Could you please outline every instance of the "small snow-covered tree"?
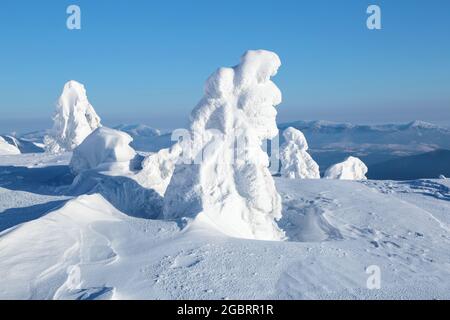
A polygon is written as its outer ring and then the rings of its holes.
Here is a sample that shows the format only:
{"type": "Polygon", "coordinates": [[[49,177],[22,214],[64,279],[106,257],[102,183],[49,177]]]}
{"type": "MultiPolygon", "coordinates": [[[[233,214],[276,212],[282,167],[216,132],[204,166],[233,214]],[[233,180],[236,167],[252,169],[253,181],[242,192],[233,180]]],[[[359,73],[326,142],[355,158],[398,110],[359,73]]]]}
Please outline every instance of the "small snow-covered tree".
{"type": "Polygon", "coordinates": [[[324,175],[324,179],[331,179],[352,180],[365,180],[367,179],[366,175],[368,171],[367,167],[359,158],[350,156],[345,161],[336,164],[327,169],[324,175]]]}
{"type": "Polygon", "coordinates": [[[281,199],[276,190],[274,181],[268,169],[268,157],[261,147],[263,140],[275,137],[278,132],[276,124],[276,107],[281,101],[281,92],[270,79],[275,75],[281,63],[276,53],[263,50],[247,51],[242,57],[240,64],[232,68],[219,68],[206,82],[204,97],[191,114],[190,138],[181,141],[183,163],[177,164],[165,196],[164,214],[166,218],[194,217],[213,226],[228,235],[236,237],[270,240],[279,240],[284,238],[284,233],[274,221],[281,218],[281,199]]]}
{"type": "Polygon", "coordinates": [[[55,114],[53,118],[54,124],[49,134],[44,139],[47,151],[55,153],[65,151],[71,151],[76,147],[81,144],[88,135],[97,128],[101,126],[99,117],[88,100],[84,86],[82,84],[72,80],[66,83],[64,87],[63,92],[58,101],[55,114]]]}
{"type": "Polygon", "coordinates": [[[281,169],[281,175],[291,179],[320,179],[320,174],[318,165],[307,152],[308,148],[308,144],[305,137],[302,132],[292,127],[290,127],[283,131],[283,136],[285,140],[284,144],[281,147],[280,153],[281,169]]]}

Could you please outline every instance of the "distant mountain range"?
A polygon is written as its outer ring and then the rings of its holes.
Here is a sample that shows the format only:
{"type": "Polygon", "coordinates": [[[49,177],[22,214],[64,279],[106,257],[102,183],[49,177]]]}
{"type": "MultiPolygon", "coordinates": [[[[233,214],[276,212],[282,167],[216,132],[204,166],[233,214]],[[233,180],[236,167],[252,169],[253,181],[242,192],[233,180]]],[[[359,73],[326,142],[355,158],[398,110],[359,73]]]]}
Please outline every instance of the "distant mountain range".
{"type": "MultiPolygon", "coordinates": [[[[310,148],[309,152],[318,163],[322,173],[330,166],[343,160],[350,155],[358,157],[366,163],[369,168],[368,176],[372,179],[402,179],[435,178],[442,174],[450,176],[450,128],[421,121],[415,121],[403,124],[362,125],[324,121],[296,121],[288,123],[279,124],[279,129],[283,130],[291,126],[300,130],[305,134],[310,148]]],[[[114,128],[129,133],[134,139],[132,146],[139,151],[154,152],[172,145],[171,134],[162,134],[154,128],[144,125],[119,125],[114,128]]],[[[43,151],[42,141],[45,131],[38,131],[18,137],[3,135],[7,142],[17,146],[24,153],[43,151]]]]}
{"type": "Polygon", "coordinates": [[[417,151],[421,152],[434,150],[439,148],[450,149],[450,128],[436,125],[421,121],[416,121],[405,124],[360,125],[345,123],[337,123],[325,121],[296,121],[296,122],[280,124],[279,127],[282,130],[290,126],[297,128],[303,132],[312,148],[323,149],[330,149],[346,147],[352,150],[356,145],[360,148],[366,149],[371,148],[386,148],[397,151],[397,155],[402,152],[408,153],[417,151]]]}

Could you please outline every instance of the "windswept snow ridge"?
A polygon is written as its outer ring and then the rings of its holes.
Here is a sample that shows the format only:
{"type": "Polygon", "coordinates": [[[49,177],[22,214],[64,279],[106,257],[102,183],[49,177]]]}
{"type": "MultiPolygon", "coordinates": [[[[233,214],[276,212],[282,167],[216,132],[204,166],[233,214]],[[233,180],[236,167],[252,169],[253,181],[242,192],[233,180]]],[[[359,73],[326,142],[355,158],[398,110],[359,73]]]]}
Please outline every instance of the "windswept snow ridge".
{"type": "Polygon", "coordinates": [[[83,171],[95,169],[106,171],[116,168],[128,170],[130,167],[131,162],[136,156],[136,152],[128,145],[132,142],[132,138],[124,132],[104,127],[100,127],[91,134],[74,150],[70,165],[71,171],[76,174],[78,174],[83,171]]]}
{"type": "Polygon", "coordinates": [[[320,179],[320,174],[319,167],[318,165],[307,152],[308,148],[308,144],[305,137],[302,132],[292,127],[288,127],[283,133],[286,142],[281,147],[280,157],[281,163],[281,172],[282,176],[293,179],[320,179]]]}
{"type": "Polygon", "coordinates": [[[183,163],[177,164],[165,196],[164,214],[166,218],[194,217],[199,221],[208,223],[229,236],[254,239],[279,240],[284,238],[284,233],[274,221],[281,218],[281,201],[268,168],[268,157],[261,147],[262,141],[276,136],[278,132],[276,124],[276,107],[281,101],[281,92],[270,78],[276,74],[281,62],[276,54],[268,51],[259,50],[245,52],[239,65],[232,68],[220,68],[206,81],[204,97],[191,114],[190,137],[181,143],[183,150],[183,163]]]}
{"type": "Polygon", "coordinates": [[[344,161],[340,163],[334,165],[327,169],[324,176],[325,179],[331,179],[352,180],[365,180],[367,179],[365,175],[367,174],[368,170],[367,166],[358,158],[350,156],[344,161]]]}
{"type": "Polygon", "coordinates": [[[56,112],[53,118],[54,124],[50,134],[45,137],[45,141],[46,149],[50,152],[56,153],[64,151],[70,151],[82,143],[83,141],[92,131],[101,126],[99,117],[88,100],[84,86],[82,84],[72,80],[66,83],[64,87],[63,92],[57,104],[56,112]]]}

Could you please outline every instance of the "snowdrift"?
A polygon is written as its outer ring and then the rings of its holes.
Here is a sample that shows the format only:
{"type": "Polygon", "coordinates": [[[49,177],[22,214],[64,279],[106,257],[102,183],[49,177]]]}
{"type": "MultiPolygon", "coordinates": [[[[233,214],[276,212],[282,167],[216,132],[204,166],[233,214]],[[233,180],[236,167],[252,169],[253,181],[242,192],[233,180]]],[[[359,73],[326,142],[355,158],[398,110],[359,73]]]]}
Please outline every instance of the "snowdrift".
{"type": "Polygon", "coordinates": [[[66,83],[62,93],[57,104],[56,112],[53,118],[54,125],[49,135],[46,136],[44,140],[47,150],[54,153],[72,150],[82,143],[85,138],[94,130],[101,126],[99,117],[88,100],[84,86],[82,84],[72,80],[66,83]]]}
{"type": "Polygon", "coordinates": [[[130,170],[132,161],[136,156],[136,152],[128,145],[132,142],[132,138],[126,133],[116,130],[104,127],[100,127],[91,134],[74,150],[70,165],[71,170],[74,174],[78,174],[84,171],[95,169],[99,171],[126,170],[130,170]]]}
{"type": "MultiPolygon", "coordinates": [[[[71,172],[77,175],[69,189],[69,193],[73,195],[94,194],[100,194],[112,204],[121,211],[133,216],[147,218],[160,218],[162,211],[163,201],[161,196],[156,190],[161,181],[154,178],[161,176],[147,168],[139,171],[143,157],[137,154],[130,144],[133,139],[127,133],[101,126],[92,133],[74,150],[70,165],[71,172]]],[[[161,160],[161,164],[163,167],[165,162],[161,160]]]]}
{"type": "Polygon", "coordinates": [[[355,157],[350,156],[344,161],[340,163],[334,165],[327,169],[324,176],[325,179],[331,179],[352,180],[367,180],[366,176],[368,169],[366,165],[359,159],[355,157]]]}
{"type": "Polygon", "coordinates": [[[270,78],[276,74],[281,62],[276,54],[268,51],[249,51],[242,56],[240,65],[230,68],[220,68],[206,81],[204,97],[191,114],[190,136],[181,142],[183,152],[182,161],[175,166],[175,170],[165,195],[164,216],[169,219],[188,217],[207,223],[229,236],[253,239],[272,240],[284,239],[284,232],[279,229],[275,221],[281,218],[281,200],[276,190],[273,179],[267,167],[269,163],[268,156],[261,148],[262,140],[274,138],[278,133],[275,106],[281,102],[281,92],[270,78]]]}
{"type": "Polygon", "coordinates": [[[295,179],[320,179],[320,174],[319,167],[318,165],[307,152],[308,148],[308,144],[305,137],[302,132],[292,127],[290,127],[283,131],[285,142],[281,147],[280,153],[281,169],[281,175],[288,178],[295,179]]]}

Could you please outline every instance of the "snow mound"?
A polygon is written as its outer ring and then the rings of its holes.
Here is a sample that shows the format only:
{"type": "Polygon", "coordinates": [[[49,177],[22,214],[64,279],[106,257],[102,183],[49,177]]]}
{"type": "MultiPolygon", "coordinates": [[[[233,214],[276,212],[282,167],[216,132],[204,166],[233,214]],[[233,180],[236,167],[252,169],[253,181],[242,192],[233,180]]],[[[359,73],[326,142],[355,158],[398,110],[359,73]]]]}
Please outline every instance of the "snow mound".
{"type": "Polygon", "coordinates": [[[283,131],[285,142],[281,147],[280,155],[281,165],[281,175],[288,178],[295,179],[295,178],[302,179],[320,179],[320,173],[318,165],[307,152],[308,148],[308,144],[304,135],[302,132],[292,127],[290,127],[283,131]]]}
{"type": "Polygon", "coordinates": [[[8,143],[4,138],[0,136],[0,155],[16,155],[21,154],[20,150],[14,145],[8,143]]]}
{"type": "Polygon", "coordinates": [[[274,138],[278,134],[275,106],[281,103],[281,92],[269,78],[275,75],[281,64],[279,57],[274,53],[263,50],[247,51],[242,57],[240,64],[232,68],[219,68],[206,82],[204,96],[191,114],[190,135],[180,143],[183,151],[181,162],[176,164],[174,173],[165,194],[164,216],[169,219],[187,217],[210,225],[223,233],[233,237],[267,240],[280,240],[285,238],[284,232],[278,227],[275,221],[281,219],[281,199],[276,190],[273,179],[268,169],[269,159],[261,147],[263,140],[274,138]]]}
{"type": "Polygon", "coordinates": [[[327,169],[324,175],[324,179],[331,179],[352,180],[365,180],[367,179],[366,175],[368,171],[367,166],[358,158],[350,156],[344,161],[340,163],[334,165],[327,169]]]}
{"type": "Polygon", "coordinates": [[[74,174],[78,174],[83,171],[95,169],[100,171],[123,170],[129,170],[133,159],[136,157],[136,152],[128,145],[132,142],[132,138],[126,133],[116,130],[104,127],[100,127],[92,133],[74,150],[70,165],[71,170],[74,174]]]}
{"type": "Polygon", "coordinates": [[[55,153],[72,150],[82,143],[85,138],[94,130],[101,126],[99,117],[88,100],[84,86],[82,84],[72,80],[66,83],[62,93],[57,104],[56,112],[53,118],[54,123],[53,128],[50,133],[44,139],[47,151],[55,153]]]}
{"type": "Polygon", "coordinates": [[[163,149],[156,153],[147,156],[142,162],[142,170],[133,177],[138,183],[147,188],[155,190],[159,195],[164,196],[164,195],[172,177],[175,167],[175,165],[181,154],[182,150],[180,144],[176,144],[170,148],[163,149]]]}

